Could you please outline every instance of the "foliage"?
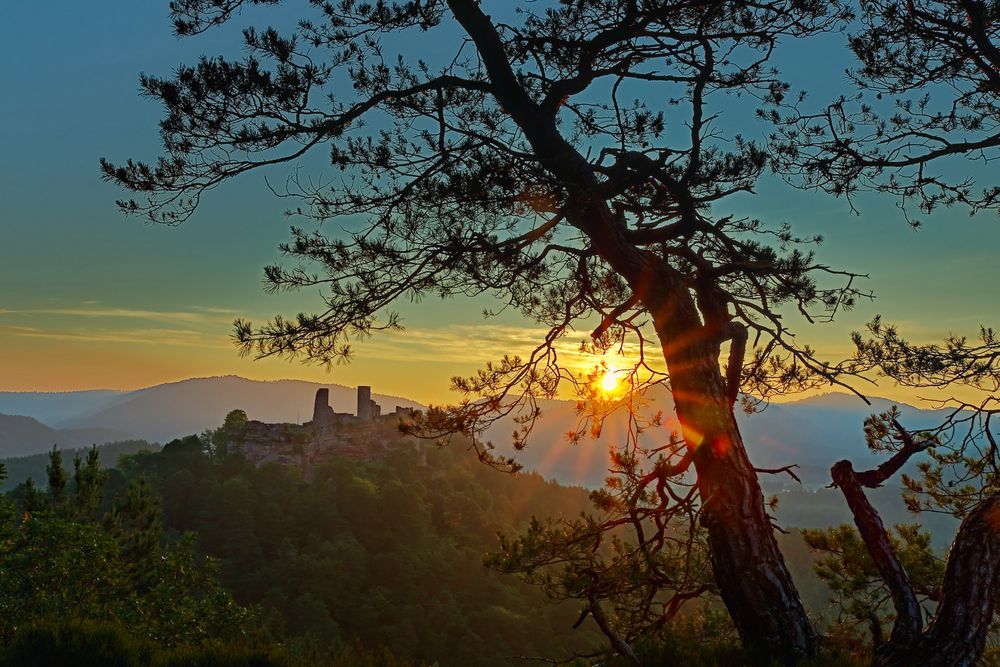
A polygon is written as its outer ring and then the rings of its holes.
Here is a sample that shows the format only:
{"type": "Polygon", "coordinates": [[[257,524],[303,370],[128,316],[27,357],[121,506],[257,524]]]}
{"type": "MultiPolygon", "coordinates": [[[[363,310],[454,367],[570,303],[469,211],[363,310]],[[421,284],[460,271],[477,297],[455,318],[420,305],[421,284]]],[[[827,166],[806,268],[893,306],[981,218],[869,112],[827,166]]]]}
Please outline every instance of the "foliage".
{"type": "Polygon", "coordinates": [[[213,564],[194,552],[192,536],[169,542],[155,518],[159,511],[149,487],[134,479],[124,497],[102,518],[97,512],[107,476],[99,468],[96,448],[91,450],[85,463],[77,456],[71,488],[66,482],[58,449],[50,455],[50,484],[46,493],[34,489],[23,501],[24,513],[18,522],[4,525],[4,538],[0,545],[0,612],[7,621],[0,635],[7,642],[21,627],[41,620],[63,617],[68,609],[81,618],[117,622],[134,632],[166,646],[200,643],[210,638],[243,635],[251,612],[235,604],[213,576],[213,564]]]}
{"type": "Polygon", "coordinates": [[[518,574],[522,580],[540,587],[551,598],[581,600],[584,604],[577,626],[590,615],[618,653],[634,656],[631,641],[663,635],[684,604],[714,590],[704,532],[697,523],[699,514],[692,485],[681,477],[690,459],[679,454],[682,444],[673,440],[667,454],[658,457],[652,473],[644,474],[638,469],[638,456],[626,457],[612,449],[613,465],[604,488],[590,493],[593,513],[581,513],[579,517],[539,520],[534,518],[526,531],[513,538],[500,534],[500,549],[487,559],[487,564],[501,572],[518,574]]]}
{"type": "MultiPolygon", "coordinates": [[[[954,396],[933,402],[943,415],[938,426],[915,435],[927,442],[927,459],[920,462],[916,475],[904,475],[905,500],[913,512],[943,512],[962,519],[976,506],[1000,490],[1000,450],[997,446],[996,420],[1000,412],[1000,339],[992,329],[982,328],[977,339],[951,335],[941,343],[917,344],[902,337],[895,326],[885,324],[877,318],[868,324],[867,335],[855,334],[856,362],[862,368],[879,372],[904,386],[929,389],[962,387],[961,398],[954,396]]],[[[884,450],[892,451],[900,449],[898,438],[893,442],[892,420],[899,415],[891,413],[869,421],[868,432],[874,429],[875,443],[882,442],[884,450]]]]}
{"type": "Polygon", "coordinates": [[[0,664],[4,667],[59,667],[72,665],[82,667],[138,667],[142,664],[142,652],[139,641],[119,627],[90,621],[74,621],[63,623],[39,623],[22,626],[4,648],[0,650],[0,664]]]}
{"type": "MultiPolygon", "coordinates": [[[[883,628],[894,615],[890,593],[856,528],[847,524],[836,527],[824,529],[808,529],[801,531],[806,543],[823,555],[816,565],[816,571],[833,593],[838,610],[838,620],[851,624],[864,624],[871,635],[872,644],[878,645],[884,641],[883,628]]],[[[919,595],[926,614],[931,615],[944,577],[944,561],[931,550],[929,533],[923,532],[918,524],[900,524],[895,526],[892,544],[900,562],[908,573],[912,586],[919,595]]]]}
{"type": "Polygon", "coordinates": [[[246,432],[248,418],[245,411],[237,409],[227,413],[222,426],[204,434],[203,439],[208,443],[212,455],[219,458],[225,458],[228,454],[231,446],[241,444],[244,440],[246,432]]]}
{"type": "MultiPolygon", "coordinates": [[[[93,489],[123,472],[99,470],[94,454],[76,466],[57,511],[51,493],[37,491],[39,507],[27,522],[14,526],[14,504],[5,499],[11,540],[4,552],[4,581],[28,581],[33,595],[3,613],[17,622],[6,638],[9,664],[26,664],[32,654],[45,664],[59,664],[58,651],[75,656],[98,655],[100,664],[120,664],[183,665],[283,665],[316,664],[380,666],[401,664],[393,654],[445,664],[503,664],[514,655],[566,657],[576,654],[605,655],[586,590],[594,584],[585,574],[589,567],[606,567],[600,581],[617,581],[623,589],[599,592],[610,604],[604,617],[630,641],[643,664],[739,664],[744,658],[731,625],[714,605],[679,606],[661,624],[652,624],[632,612],[647,587],[641,558],[628,543],[629,522],[594,554],[587,548],[602,533],[587,533],[592,518],[579,514],[589,504],[600,515],[616,511],[615,497],[545,483],[536,475],[498,476],[451,448],[431,451],[427,466],[418,465],[406,440],[396,443],[384,462],[363,463],[340,458],[305,483],[296,470],[280,466],[252,467],[236,453],[220,457],[211,444],[222,440],[221,428],[203,438],[191,437],[169,443],[160,454],[142,452],[123,458],[124,490],[95,513],[93,489]],[[220,557],[218,575],[240,601],[260,607],[260,617],[244,616],[235,645],[212,622],[214,604],[228,609],[227,595],[194,601],[188,588],[205,562],[195,556],[192,528],[197,531],[198,548],[220,557]],[[490,562],[500,569],[516,569],[555,597],[577,599],[579,603],[545,604],[535,590],[489,575],[481,566],[482,554],[496,535],[526,530],[514,543],[504,538],[490,562]],[[573,548],[578,560],[565,565],[537,562],[539,557],[573,541],[534,540],[555,529],[582,538],[573,548]],[[161,648],[177,618],[197,619],[209,632],[175,639],[176,649],[161,648]],[[113,602],[127,585],[140,600],[124,613],[115,613],[113,602]],[[81,621],[67,621],[62,611],[69,606],[81,621]],[[352,644],[352,636],[371,647],[388,645],[393,651],[352,644]],[[143,641],[158,637],[155,650],[143,641]]],[[[822,612],[829,592],[808,578],[813,559],[796,532],[782,538],[781,545],[812,610],[822,612]]],[[[686,554],[667,551],[654,556],[661,572],[690,567],[686,554]]],[[[205,591],[217,585],[201,579],[205,591]]]]}
{"type": "Polygon", "coordinates": [[[168,443],[160,453],[126,458],[122,463],[129,476],[147,478],[163,497],[163,524],[172,531],[197,533],[199,549],[219,560],[219,578],[241,604],[258,606],[271,632],[290,641],[349,642],[356,638],[369,647],[385,646],[395,655],[446,665],[499,665],[518,655],[571,655],[599,648],[598,634],[591,625],[574,632],[572,625],[580,610],[578,606],[548,604],[536,590],[485,571],[481,559],[500,531],[512,531],[527,525],[532,515],[572,516],[586,505],[586,491],[565,489],[534,475],[510,477],[493,473],[459,451],[444,449],[428,452],[428,465],[422,466],[405,438],[391,447],[384,461],[368,463],[342,458],[311,471],[308,483],[297,469],[272,464],[257,468],[238,455],[213,456],[206,441],[195,436],[168,443]]]}
{"type": "Polygon", "coordinates": [[[338,646],[324,652],[302,652],[274,646],[249,646],[245,643],[226,643],[215,641],[194,647],[166,648],[128,631],[121,625],[83,620],[62,620],[32,624],[20,629],[7,647],[0,647],[0,667],[309,667],[318,666],[341,667],[413,667],[411,663],[397,659],[384,651],[369,651],[357,645],[338,646]]]}
{"type": "MultiPolygon", "coordinates": [[[[630,662],[620,657],[610,659],[600,664],[610,667],[658,667],[662,665],[682,665],[686,667],[744,667],[757,664],[741,646],[731,622],[721,610],[707,609],[678,618],[657,638],[645,638],[635,643],[637,663],[630,662]]],[[[838,637],[827,635],[819,655],[815,658],[798,662],[796,667],[868,667],[870,661],[865,651],[857,651],[854,646],[838,637]]]]}
{"type": "MultiPolygon", "coordinates": [[[[8,478],[0,483],[0,491],[12,491],[17,484],[22,484],[29,478],[33,479],[35,484],[45,484],[47,477],[46,467],[51,463],[49,453],[39,453],[34,455],[4,459],[3,463],[8,471],[8,478]]],[[[149,443],[143,440],[125,440],[96,445],[101,465],[104,469],[114,468],[120,456],[143,450],[156,451],[160,448],[157,444],[149,443]]],[[[90,448],[68,448],[61,450],[64,467],[77,456],[86,456],[90,448]]],[[[113,479],[109,484],[116,484],[113,479]]]]}
{"type": "Polygon", "coordinates": [[[854,91],[840,96],[822,111],[810,113],[800,110],[804,97],[787,106],[788,114],[775,115],[779,130],[774,152],[783,172],[797,174],[799,183],[851,198],[860,190],[873,190],[894,195],[914,227],[920,225],[911,208],[928,215],[941,206],[961,205],[976,211],[1000,206],[1000,188],[988,181],[977,188],[975,173],[968,168],[969,158],[987,165],[996,157],[1000,142],[998,123],[1000,116],[1000,6],[994,1],[946,0],[866,0],[860,3],[859,28],[848,39],[859,65],[847,71],[854,91]]]}

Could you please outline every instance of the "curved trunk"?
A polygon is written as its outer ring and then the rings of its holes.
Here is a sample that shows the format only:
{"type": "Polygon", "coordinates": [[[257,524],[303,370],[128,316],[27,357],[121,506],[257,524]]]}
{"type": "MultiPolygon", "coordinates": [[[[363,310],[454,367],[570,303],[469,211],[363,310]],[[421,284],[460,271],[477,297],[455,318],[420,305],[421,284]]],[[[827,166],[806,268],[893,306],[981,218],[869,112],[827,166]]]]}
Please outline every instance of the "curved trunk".
{"type": "Polygon", "coordinates": [[[833,483],[844,495],[869,554],[890,591],[896,613],[896,617],[890,637],[890,645],[879,646],[880,633],[873,632],[873,642],[878,653],[892,646],[910,646],[920,637],[922,618],[920,607],[908,575],[899,561],[880,516],[865,495],[858,475],[849,461],[842,459],[831,468],[833,483]]]}
{"type": "Polygon", "coordinates": [[[782,663],[791,664],[816,652],[818,641],[778,547],[755,472],[747,455],[720,369],[718,338],[699,324],[690,295],[676,292],[673,296],[649,294],[650,307],[670,374],[671,389],[686,443],[691,450],[703,504],[702,522],[708,533],[714,575],[723,600],[751,657],[762,664],[782,663]]]}
{"type": "Polygon", "coordinates": [[[983,651],[989,627],[993,617],[996,599],[1000,592],[1000,494],[985,499],[964,518],[949,554],[940,601],[934,620],[918,641],[911,647],[887,646],[885,652],[876,659],[880,667],[907,667],[918,664],[927,667],[970,667],[976,663],[983,651]]]}
{"type": "MultiPolygon", "coordinates": [[[[627,240],[625,226],[600,195],[603,189],[591,164],[560,134],[553,114],[545,112],[525,90],[514,72],[496,28],[477,2],[470,0],[448,0],[448,6],[475,44],[491,82],[494,97],[521,128],[544,167],[565,185],[570,194],[564,213],[570,223],[588,236],[598,254],[628,282],[634,294],[652,315],[671,378],[672,393],[698,475],[703,505],[703,522],[709,534],[713,570],[724,601],[747,648],[766,664],[776,660],[788,663],[815,653],[817,640],[775,541],[756,475],[746,455],[719,367],[719,333],[703,326],[687,282],[665,260],[627,240]]],[[[633,154],[637,172],[656,170],[657,165],[641,154],[633,154]]]]}

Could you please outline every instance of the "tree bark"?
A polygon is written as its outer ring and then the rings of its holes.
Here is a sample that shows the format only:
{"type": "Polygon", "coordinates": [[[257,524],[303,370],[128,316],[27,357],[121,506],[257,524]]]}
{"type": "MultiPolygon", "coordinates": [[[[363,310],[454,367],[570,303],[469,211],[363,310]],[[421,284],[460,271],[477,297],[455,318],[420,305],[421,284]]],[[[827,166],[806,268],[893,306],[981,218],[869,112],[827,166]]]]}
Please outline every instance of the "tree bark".
{"type": "Polygon", "coordinates": [[[875,659],[878,667],[911,667],[918,664],[927,667],[970,667],[977,662],[983,651],[989,627],[992,621],[997,597],[1000,593],[1000,493],[985,499],[968,514],[961,525],[949,554],[940,601],[934,620],[915,644],[905,647],[890,643],[882,654],[875,659]]]}
{"type": "Polygon", "coordinates": [[[708,533],[713,571],[723,600],[753,661],[763,664],[793,664],[817,651],[817,638],[778,547],[756,475],[746,452],[719,365],[719,337],[699,323],[695,303],[687,291],[671,294],[652,289],[647,298],[667,363],[677,414],[698,475],[699,490],[703,501],[702,522],[708,533]]]}
{"type": "MultiPolygon", "coordinates": [[[[539,106],[523,88],[512,69],[496,28],[475,0],[447,0],[451,11],[475,44],[490,80],[492,94],[524,133],[543,166],[567,188],[569,202],[564,211],[567,221],[588,236],[598,254],[628,282],[633,292],[652,315],[667,365],[677,413],[696,469],[703,504],[702,521],[708,532],[714,574],[722,597],[749,652],[760,664],[791,663],[816,652],[817,640],[781,554],[763,504],[763,494],[745,451],[719,365],[721,332],[703,325],[692,293],[680,273],[661,258],[630,243],[625,227],[600,195],[603,190],[587,160],[560,134],[553,114],[539,106]]],[[[637,169],[650,167],[639,155],[637,169]]]]}
{"type": "MultiPolygon", "coordinates": [[[[866,497],[858,474],[848,460],[841,460],[832,467],[831,472],[834,485],[840,488],[847,502],[866,547],[883,580],[889,588],[897,616],[890,635],[890,643],[884,647],[911,646],[921,634],[922,618],[918,601],[908,576],[898,559],[887,532],[878,513],[866,497]]],[[[876,646],[876,653],[881,652],[882,647],[876,646]]]]}

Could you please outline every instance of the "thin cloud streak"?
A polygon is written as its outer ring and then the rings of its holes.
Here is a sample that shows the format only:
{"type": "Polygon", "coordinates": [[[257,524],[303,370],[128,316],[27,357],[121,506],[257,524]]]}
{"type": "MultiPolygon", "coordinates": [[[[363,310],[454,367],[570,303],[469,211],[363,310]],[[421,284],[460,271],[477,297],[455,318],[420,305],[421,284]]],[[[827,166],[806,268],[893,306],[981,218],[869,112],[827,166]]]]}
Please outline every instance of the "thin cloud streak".
{"type": "Polygon", "coordinates": [[[193,306],[192,310],[201,312],[179,311],[167,311],[103,306],[105,307],[69,307],[26,309],[16,310],[0,309],[0,315],[45,316],[122,319],[132,319],[170,323],[215,323],[224,322],[229,323],[238,312],[230,309],[201,306],[193,306]]]}
{"type": "Polygon", "coordinates": [[[217,342],[212,342],[213,338],[199,331],[174,329],[156,329],[90,330],[49,330],[33,327],[11,326],[0,326],[0,336],[85,342],[92,343],[103,343],[180,346],[219,349],[231,349],[231,343],[221,338],[216,338],[217,342]]]}
{"type": "MultiPolygon", "coordinates": [[[[418,328],[380,334],[355,346],[357,358],[397,361],[415,361],[445,363],[465,362],[476,367],[507,354],[525,357],[544,341],[549,329],[541,327],[524,327],[496,324],[455,325],[439,328],[418,328]]],[[[591,368],[601,360],[597,357],[580,351],[580,342],[588,336],[580,331],[576,336],[572,331],[557,342],[556,347],[560,360],[567,366],[578,369],[591,368]]],[[[633,358],[638,354],[638,347],[626,345],[626,357],[633,358]]]]}

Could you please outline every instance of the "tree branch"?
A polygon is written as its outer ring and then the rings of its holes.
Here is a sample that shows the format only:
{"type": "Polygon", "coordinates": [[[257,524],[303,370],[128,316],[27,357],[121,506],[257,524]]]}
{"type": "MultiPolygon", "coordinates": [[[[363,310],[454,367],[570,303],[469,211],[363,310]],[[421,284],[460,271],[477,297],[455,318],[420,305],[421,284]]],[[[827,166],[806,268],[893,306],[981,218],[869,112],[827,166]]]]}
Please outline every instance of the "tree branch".
{"type": "Polygon", "coordinates": [[[849,461],[843,459],[830,468],[834,486],[840,488],[854,517],[855,523],[870,555],[890,591],[897,616],[890,635],[891,642],[896,645],[910,646],[919,638],[922,626],[920,607],[908,575],[900,563],[879,514],[867,499],[857,475],[849,461]]]}

